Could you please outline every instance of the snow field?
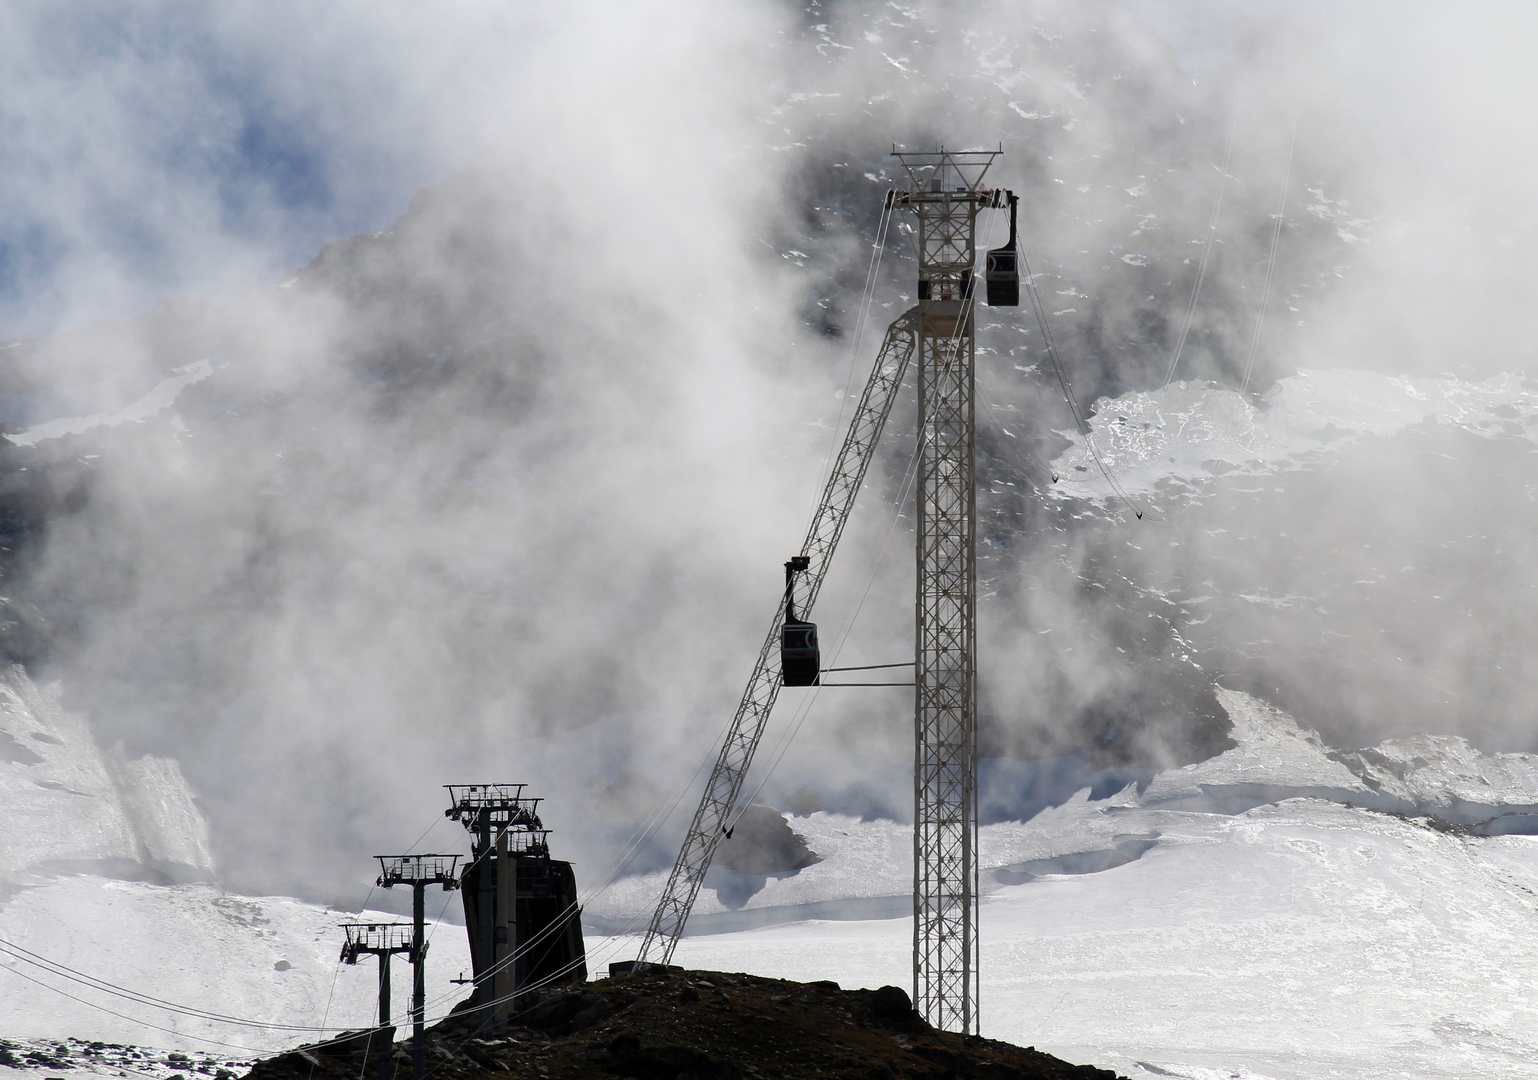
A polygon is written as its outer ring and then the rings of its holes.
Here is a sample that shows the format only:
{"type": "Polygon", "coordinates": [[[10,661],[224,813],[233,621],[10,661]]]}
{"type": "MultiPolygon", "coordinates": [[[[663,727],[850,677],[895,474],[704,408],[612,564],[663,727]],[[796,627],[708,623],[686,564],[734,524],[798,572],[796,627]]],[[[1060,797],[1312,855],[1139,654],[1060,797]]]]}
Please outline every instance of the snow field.
{"type": "MultiPolygon", "coordinates": [[[[1138,860],[1099,873],[1051,876],[994,890],[983,902],[983,1033],[1131,1075],[1240,1076],[1278,1079],[1532,1077],[1538,1057],[1538,1011],[1531,989],[1538,966],[1538,838],[1462,838],[1388,815],[1297,798],[1237,815],[1162,812],[1160,844],[1138,860]]],[[[812,922],[682,940],[674,959],[680,964],[801,979],[832,978],[847,986],[911,985],[911,920],[812,922]]],[[[622,943],[592,941],[594,953],[622,943]]]]}
{"type": "MultiPolygon", "coordinates": [[[[983,1033],[1137,1076],[1271,1079],[1533,1077],[1538,1059],[1538,1014],[1531,988],[1538,970],[1538,837],[1515,833],[1538,805],[1538,756],[1480,754],[1461,739],[1418,737],[1340,752],[1281,712],[1244,694],[1219,691],[1232,720],[1235,749],[1093,802],[1087,790],[1025,822],[1002,821],[982,828],[983,1033]],[[1513,835],[1476,835],[1473,829],[1493,814],[1513,835]]],[[[170,1000],[272,1024],[365,1026],[374,1020],[375,967],[338,965],[342,922],[366,919],[290,899],[232,897],[207,884],[157,885],[84,875],[52,875],[12,870],[0,895],[0,939],[102,979],[170,1000]]],[[[901,823],[820,813],[790,820],[823,861],[792,874],[764,877],[736,911],[707,887],[675,958],[681,964],[862,986],[911,985],[911,920],[896,916],[911,887],[911,829],[901,823]],[[772,925],[733,930],[744,915],[772,925]]],[[[253,1056],[318,1038],[317,1032],[231,1027],[84,989],[0,955],[0,1039],[76,1038],[253,1056]],[[26,981],[25,974],[125,1015],[116,1017],[26,981]]],[[[653,874],[624,879],[589,903],[589,971],[601,976],[610,961],[635,957],[639,938],[592,934],[603,923],[644,922],[663,882],[653,874]]],[[[469,966],[463,927],[445,925],[437,932],[427,966],[433,1017],[465,994],[449,981],[469,966]]],[[[395,1018],[406,1011],[409,965],[395,965],[395,1018]]],[[[48,759],[14,769],[52,769],[48,759]]]]}
{"type": "MultiPolygon", "coordinates": [[[[1130,786],[1111,798],[1091,802],[1087,790],[1025,822],[999,822],[980,829],[983,1033],[1128,1075],[1309,1080],[1356,1078],[1533,1077],[1538,1064],[1538,835],[1477,835],[1453,822],[1522,820],[1538,801],[1538,757],[1478,754],[1462,739],[1418,737],[1351,752],[1336,751],[1290,717],[1251,697],[1225,690],[1218,693],[1232,720],[1235,748],[1207,761],[1159,774],[1141,794],[1130,786]]],[[[712,935],[724,916],[708,889],[674,960],[685,965],[808,980],[831,978],[847,986],[911,985],[911,918],[790,921],[833,899],[909,893],[912,832],[905,826],[818,813],[792,822],[824,861],[783,879],[769,878],[744,907],[785,924],[712,935]]],[[[593,938],[591,968],[636,954],[639,938],[593,938]]],[[[626,904],[660,888],[660,874],[631,881],[626,904]]]]}
{"type": "MultiPolygon", "coordinates": [[[[39,880],[11,891],[0,910],[0,939],[95,978],[169,1001],[265,1024],[359,1028],[373,1024],[377,1002],[377,966],[371,959],[352,966],[339,964],[344,922],[405,920],[376,912],[346,913],[291,899],[235,897],[203,884],[166,886],[81,875],[39,880]]],[[[178,1014],[79,985],[0,952],[0,1037],[22,1039],[75,1038],[252,1056],[323,1038],[322,1032],[227,1024],[178,1014]],[[102,1007],[97,1008],[28,981],[25,975],[102,1007]]],[[[427,964],[428,1018],[433,1021],[466,995],[449,981],[470,967],[463,926],[431,923],[427,964]]],[[[392,1011],[399,1025],[410,1001],[410,965],[398,958],[392,965],[392,1011]]],[[[442,904],[435,889],[428,894],[430,914],[442,904]]]]}
{"type": "MultiPolygon", "coordinates": [[[[1341,437],[1394,434],[1429,419],[1485,435],[1506,434],[1538,439],[1538,394],[1523,371],[1505,372],[1477,383],[1452,377],[1421,379],[1350,369],[1309,369],[1278,381],[1257,406],[1238,392],[1210,384],[1181,381],[1158,390],[1132,392],[1099,402],[1089,420],[1096,449],[1125,492],[1136,498],[1191,485],[1229,471],[1260,476],[1301,466],[1323,454],[1341,437]]],[[[1048,490],[1054,498],[1115,499],[1083,436],[1073,430],[1060,433],[1073,443],[1052,465],[1060,480],[1048,490]]]]}

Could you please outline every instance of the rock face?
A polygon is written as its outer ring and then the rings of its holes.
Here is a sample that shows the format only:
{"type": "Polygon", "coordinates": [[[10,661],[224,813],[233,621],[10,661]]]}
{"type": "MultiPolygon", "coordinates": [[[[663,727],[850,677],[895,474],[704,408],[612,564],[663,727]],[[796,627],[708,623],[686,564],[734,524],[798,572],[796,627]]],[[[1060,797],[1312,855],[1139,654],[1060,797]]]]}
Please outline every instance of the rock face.
{"type": "Polygon", "coordinates": [[[794,831],[780,812],[770,807],[754,804],[747,807],[737,819],[731,835],[722,841],[717,850],[714,862],[744,875],[770,875],[794,872],[822,861],[819,855],[810,849],[805,839],[794,831]]]}
{"type": "Polygon", "coordinates": [[[821,856],[810,848],[805,839],[793,830],[780,812],[771,807],[752,803],[741,813],[728,836],[720,843],[706,876],[705,886],[715,889],[718,899],[730,910],[739,910],[766,885],[768,879],[793,876],[803,869],[821,862],[821,856]]]}
{"type": "MultiPolygon", "coordinates": [[[[992,1077],[1024,1080],[1117,1080],[1108,1070],[1070,1064],[1030,1048],[935,1031],[914,1010],[907,994],[898,987],[845,991],[832,982],[800,983],[745,975],[671,969],[626,976],[528,996],[507,1029],[479,1036],[470,1017],[457,1015],[428,1030],[427,1067],[438,1080],[459,1080],[504,1074],[558,1078],[634,1077],[650,1080],[807,1080],[992,1077]]],[[[365,1064],[357,1035],[328,1047],[311,1047],[259,1062],[249,1073],[250,1080],[356,1078],[365,1064]]],[[[397,1045],[397,1076],[409,1075],[409,1042],[397,1045]]]]}

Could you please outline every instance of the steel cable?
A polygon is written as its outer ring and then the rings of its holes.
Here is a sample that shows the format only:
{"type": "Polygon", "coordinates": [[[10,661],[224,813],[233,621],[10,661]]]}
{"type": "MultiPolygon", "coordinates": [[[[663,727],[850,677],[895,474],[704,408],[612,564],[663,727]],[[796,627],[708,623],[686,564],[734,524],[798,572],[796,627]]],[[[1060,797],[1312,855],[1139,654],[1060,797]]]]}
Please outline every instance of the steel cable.
{"type": "Polygon", "coordinates": [[[1235,140],[1239,113],[1236,105],[1231,112],[1231,119],[1217,192],[1209,219],[1209,223],[1198,265],[1197,274],[1185,312],[1181,332],[1170,360],[1163,387],[1168,387],[1173,378],[1193,321],[1217,228],[1217,223],[1223,204],[1229,167],[1235,140]]]}

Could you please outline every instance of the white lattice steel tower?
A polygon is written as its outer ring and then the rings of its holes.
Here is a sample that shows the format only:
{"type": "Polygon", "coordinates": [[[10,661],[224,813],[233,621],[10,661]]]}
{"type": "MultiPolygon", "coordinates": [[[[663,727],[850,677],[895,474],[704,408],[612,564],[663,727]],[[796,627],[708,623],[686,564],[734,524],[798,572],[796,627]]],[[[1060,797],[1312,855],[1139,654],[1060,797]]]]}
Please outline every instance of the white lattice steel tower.
{"type": "Polygon", "coordinates": [[[965,1033],[978,1032],[979,942],[977,913],[976,534],[974,391],[974,307],[977,216],[981,209],[1001,206],[1007,195],[980,184],[997,152],[942,152],[896,154],[908,173],[910,188],[892,193],[893,208],[912,208],[918,220],[920,342],[918,351],[919,419],[917,486],[917,582],[915,671],[914,1004],[938,1028],[965,1033]]]}

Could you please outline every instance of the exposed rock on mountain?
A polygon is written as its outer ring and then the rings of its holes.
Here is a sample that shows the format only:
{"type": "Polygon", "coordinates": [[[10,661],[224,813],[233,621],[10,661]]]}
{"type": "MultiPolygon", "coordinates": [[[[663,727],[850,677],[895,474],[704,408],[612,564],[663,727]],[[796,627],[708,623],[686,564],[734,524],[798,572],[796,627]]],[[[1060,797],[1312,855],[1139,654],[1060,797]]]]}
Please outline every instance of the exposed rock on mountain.
{"type": "MultiPolygon", "coordinates": [[[[935,1031],[916,1014],[906,993],[897,987],[847,991],[830,982],[800,983],[745,975],[671,969],[530,994],[506,1030],[479,1036],[472,1017],[454,1017],[428,1030],[426,1056],[433,1075],[448,1080],[471,1080],[500,1075],[570,1078],[633,1077],[648,1080],[882,1080],[886,1078],[1007,1078],[1011,1080],[1116,1080],[1112,1071],[1070,1064],[1038,1051],[991,1040],[935,1031]]],[[[326,1047],[314,1047],[258,1062],[248,1080],[349,1080],[378,1067],[378,1054],[370,1055],[366,1034],[326,1047]]],[[[396,1068],[409,1070],[410,1040],[397,1044],[396,1068]]]]}

